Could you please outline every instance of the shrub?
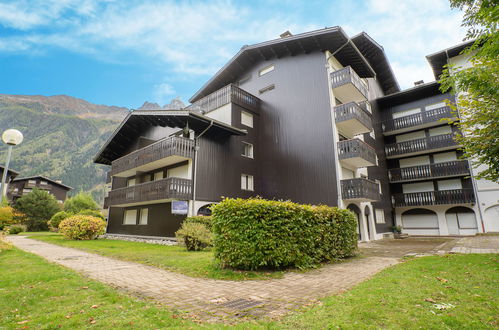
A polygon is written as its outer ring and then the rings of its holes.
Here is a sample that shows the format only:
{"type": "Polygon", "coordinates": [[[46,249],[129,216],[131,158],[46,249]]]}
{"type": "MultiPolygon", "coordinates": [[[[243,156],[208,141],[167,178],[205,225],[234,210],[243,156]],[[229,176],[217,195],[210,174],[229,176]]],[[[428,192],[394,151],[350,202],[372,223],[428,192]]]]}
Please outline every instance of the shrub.
{"type": "Polygon", "coordinates": [[[91,240],[104,233],[106,225],[106,222],[99,218],[83,215],[75,215],[67,218],[62,221],[59,225],[59,230],[66,238],[76,240],[91,240]]]}
{"type": "Polygon", "coordinates": [[[95,217],[99,218],[103,220],[105,220],[105,218],[103,214],[100,211],[96,210],[86,209],[79,212],[78,215],[86,215],[95,217]]]}
{"type": "Polygon", "coordinates": [[[25,225],[15,224],[8,227],[8,233],[12,235],[18,234],[22,232],[26,231],[26,227],[25,225]]]}
{"type": "Polygon", "coordinates": [[[67,218],[73,215],[64,211],[60,211],[53,215],[51,219],[48,221],[49,229],[56,232],[58,231],[58,229],[60,222],[67,218]]]}
{"type": "Polygon", "coordinates": [[[185,245],[188,251],[198,251],[212,245],[213,235],[208,228],[204,224],[196,222],[184,222],[181,227],[176,233],[177,240],[181,245],[185,245]]]}
{"type": "Polygon", "coordinates": [[[5,207],[0,207],[0,230],[1,230],[6,226],[14,223],[13,209],[12,208],[8,206],[3,206],[5,207]]]}
{"type": "Polygon", "coordinates": [[[294,267],[303,268],[316,266],[321,262],[354,255],[357,247],[356,219],[350,211],[324,206],[301,205],[287,201],[271,201],[260,199],[238,199],[225,199],[220,203],[213,207],[213,218],[214,248],[215,256],[222,265],[239,269],[277,268],[294,267]]]}
{"type": "Polygon", "coordinates": [[[207,229],[211,231],[212,229],[212,217],[210,216],[192,216],[186,218],[183,223],[199,223],[205,225],[207,229]]]}
{"type": "Polygon", "coordinates": [[[46,191],[34,188],[31,192],[17,199],[14,205],[14,209],[18,215],[14,215],[14,219],[26,225],[29,231],[41,231],[49,229],[47,223],[56,212],[60,211],[60,207],[55,197],[46,191]]]}
{"type": "Polygon", "coordinates": [[[64,211],[71,213],[76,214],[84,210],[98,210],[99,207],[90,194],[81,192],[73,197],[67,199],[64,203],[64,211]]]}

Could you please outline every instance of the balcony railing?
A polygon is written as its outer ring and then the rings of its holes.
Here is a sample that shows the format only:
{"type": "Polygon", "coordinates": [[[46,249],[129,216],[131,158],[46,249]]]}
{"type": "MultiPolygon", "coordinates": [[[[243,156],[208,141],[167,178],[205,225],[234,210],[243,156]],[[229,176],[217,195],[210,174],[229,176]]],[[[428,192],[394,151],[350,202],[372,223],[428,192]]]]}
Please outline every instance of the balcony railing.
{"type": "Polygon", "coordinates": [[[389,144],[385,146],[385,151],[388,158],[400,155],[405,155],[415,153],[421,154],[434,149],[451,149],[458,145],[454,139],[455,135],[453,132],[449,134],[445,134],[439,135],[418,139],[397,143],[389,144]]]}
{"type": "Polygon", "coordinates": [[[366,143],[359,139],[349,139],[351,140],[338,141],[338,154],[339,160],[344,162],[352,166],[357,167],[363,167],[376,165],[376,154],[375,149],[370,146],[366,143]]]}
{"type": "Polygon", "coordinates": [[[468,175],[470,174],[469,164],[467,160],[456,160],[446,162],[431,164],[414,166],[402,168],[390,169],[389,174],[390,181],[393,182],[414,181],[440,177],[446,177],[468,175]]]}
{"type": "Polygon", "coordinates": [[[177,199],[186,200],[191,199],[192,191],[192,185],[191,180],[187,179],[177,178],[172,178],[174,177],[155,181],[139,184],[133,186],[111,190],[105,202],[106,206],[122,205],[138,203],[151,202],[170,199],[177,199]]]}
{"type": "Polygon", "coordinates": [[[344,104],[335,107],[335,120],[338,127],[344,131],[349,132],[353,135],[355,135],[369,132],[373,129],[371,116],[358,104],[355,102],[352,102],[344,104]]]}
{"type": "Polygon", "coordinates": [[[234,103],[239,105],[250,110],[256,111],[259,107],[260,103],[260,99],[236,86],[232,84],[230,84],[206,96],[190,105],[187,109],[200,109],[206,112],[208,112],[230,103],[234,103]]]}
{"type": "Polygon", "coordinates": [[[338,90],[339,94],[335,92],[335,96],[344,103],[351,101],[362,101],[367,100],[368,96],[368,90],[367,86],[350,66],[346,67],[331,73],[331,80],[333,89],[338,90]],[[341,90],[341,88],[350,84],[355,88],[349,91],[345,90],[341,90]]]}
{"type": "Polygon", "coordinates": [[[194,141],[186,138],[178,137],[168,137],[133,152],[113,161],[112,163],[111,176],[114,176],[125,171],[138,168],[142,166],[158,160],[172,156],[178,156],[186,158],[194,158],[194,141]]]}
{"type": "Polygon", "coordinates": [[[395,207],[417,206],[430,205],[462,204],[475,203],[475,197],[472,189],[457,189],[453,190],[432,191],[424,192],[420,192],[400,194],[393,194],[393,203],[395,207]]]}
{"type": "Polygon", "coordinates": [[[447,106],[425,111],[419,113],[397,118],[386,120],[382,122],[382,126],[383,132],[388,132],[400,130],[407,128],[411,128],[432,123],[438,124],[441,119],[454,117],[451,108],[447,106]]]}
{"type": "Polygon", "coordinates": [[[380,199],[379,185],[377,182],[364,178],[356,178],[352,179],[341,180],[341,191],[343,200],[373,201],[381,200],[380,199]]]}

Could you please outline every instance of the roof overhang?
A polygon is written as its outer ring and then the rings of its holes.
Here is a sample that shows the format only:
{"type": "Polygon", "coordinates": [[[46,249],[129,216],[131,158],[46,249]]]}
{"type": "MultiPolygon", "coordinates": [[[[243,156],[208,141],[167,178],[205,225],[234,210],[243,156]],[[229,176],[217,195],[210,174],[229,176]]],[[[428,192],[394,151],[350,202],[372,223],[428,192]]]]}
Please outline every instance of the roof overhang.
{"type": "Polygon", "coordinates": [[[324,51],[328,50],[335,53],[335,58],[344,66],[351,66],[357,73],[360,77],[374,77],[376,73],[368,61],[362,54],[357,47],[340,27],[332,27],[268,41],[249,46],[243,46],[240,51],[194,94],[189,100],[192,103],[209,94],[233,82],[248,69],[258,62],[269,60],[273,58],[279,58],[301,54],[306,54],[315,51],[324,51]]]}
{"type": "Polygon", "coordinates": [[[129,144],[139,137],[140,133],[148,127],[153,126],[172,127],[183,128],[187,126],[196,133],[200,133],[212,124],[211,130],[216,133],[228,135],[246,135],[247,131],[229,125],[202,115],[194,111],[182,110],[136,110],[129,113],[119,126],[108,139],[101,149],[93,159],[95,163],[110,165],[112,161],[122,156],[129,144]]]}
{"type": "Polygon", "coordinates": [[[471,46],[476,40],[472,40],[448,48],[431,54],[426,56],[426,58],[430,65],[434,74],[436,80],[440,79],[442,73],[445,65],[448,63],[448,59],[459,55],[467,48],[471,46]]]}
{"type": "Polygon", "coordinates": [[[380,45],[365,32],[362,32],[351,38],[354,43],[376,72],[378,82],[379,82],[383,90],[384,94],[392,94],[400,91],[400,87],[391,67],[386,55],[382,46],[380,45]]]}
{"type": "Polygon", "coordinates": [[[13,182],[24,181],[32,179],[40,179],[51,182],[53,184],[57,185],[66,189],[69,190],[74,189],[71,187],[66,185],[49,178],[42,175],[38,175],[34,176],[18,178],[12,180],[13,182]]]}
{"type": "MultiPolygon", "coordinates": [[[[11,174],[9,175],[13,178],[19,175],[19,172],[16,171],[9,168],[7,172],[11,174]]],[[[4,166],[0,166],[0,170],[1,170],[3,174],[3,172],[5,169],[5,167],[4,166]]]]}
{"type": "Polygon", "coordinates": [[[439,90],[440,84],[436,81],[431,82],[419,85],[376,99],[376,102],[383,107],[384,106],[394,106],[400,104],[406,103],[428,97],[441,94],[443,93],[439,90]]]}

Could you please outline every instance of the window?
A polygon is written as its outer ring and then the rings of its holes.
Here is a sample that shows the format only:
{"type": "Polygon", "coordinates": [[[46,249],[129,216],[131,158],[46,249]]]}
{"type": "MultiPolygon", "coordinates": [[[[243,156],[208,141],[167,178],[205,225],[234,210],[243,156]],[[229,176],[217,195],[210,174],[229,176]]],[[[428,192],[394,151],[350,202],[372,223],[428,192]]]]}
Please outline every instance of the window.
{"type": "Polygon", "coordinates": [[[262,76],[268,73],[273,71],[274,69],[274,65],[269,65],[271,66],[268,66],[264,68],[259,71],[259,76],[262,76]]]}
{"type": "Polygon", "coordinates": [[[129,179],[127,181],[127,185],[128,187],[133,186],[136,184],[136,179],[134,178],[129,179]]]}
{"type": "Polygon", "coordinates": [[[23,189],[23,195],[26,194],[30,193],[32,190],[33,189],[23,189]]]}
{"type": "Polygon", "coordinates": [[[450,125],[445,125],[447,126],[443,126],[429,129],[429,134],[430,136],[434,136],[448,134],[452,133],[452,130],[450,125]]]}
{"type": "Polygon", "coordinates": [[[376,224],[377,223],[385,223],[385,217],[384,210],[380,209],[375,209],[376,224]]]}
{"type": "Polygon", "coordinates": [[[125,210],[124,215],[123,224],[126,225],[135,225],[137,222],[137,210],[125,210]]]}
{"type": "Polygon", "coordinates": [[[454,152],[450,152],[435,154],[433,155],[434,161],[434,163],[440,163],[457,160],[457,155],[455,151],[454,152]]]}
{"type": "Polygon", "coordinates": [[[33,185],[37,184],[36,183],[36,180],[28,180],[28,184],[33,185]]]}
{"type": "Polygon", "coordinates": [[[139,223],[141,225],[147,225],[148,221],[148,208],[143,208],[140,210],[140,214],[139,223]]]}
{"type": "Polygon", "coordinates": [[[163,179],[163,171],[158,171],[160,172],[155,172],[154,175],[154,181],[163,179]]]}
{"type": "Polygon", "coordinates": [[[442,102],[440,102],[425,106],[425,110],[427,111],[435,109],[444,107],[446,106],[446,102],[444,101],[442,102]]]}
{"type": "Polygon", "coordinates": [[[241,124],[242,124],[249,127],[253,127],[253,115],[250,113],[243,111],[241,111],[241,124]]]}
{"type": "Polygon", "coordinates": [[[249,143],[245,142],[242,142],[242,156],[248,157],[249,158],[253,158],[253,145],[249,143]]]}
{"type": "Polygon", "coordinates": [[[377,179],[373,180],[377,183],[379,190],[379,192],[382,196],[382,190],[381,181],[377,179]]]}
{"type": "Polygon", "coordinates": [[[439,191],[445,190],[449,190],[462,189],[462,184],[461,179],[451,179],[449,180],[443,180],[437,181],[439,191]]]}
{"type": "Polygon", "coordinates": [[[241,177],[241,188],[242,190],[246,190],[253,191],[253,189],[254,191],[253,176],[245,174],[242,174],[241,177]]]}
{"type": "Polygon", "coordinates": [[[46,185],[49,183],[46,181],[41,181],[40,184],[42,185],[46,185]]]}
{"type": "Polygon", "coordinates": [[[406,110],[396,112],[392,114],[393,119],[395,119],[411,115],[418,114],[422,111],[421,110],[420,108],[415,108],[406,110]]]}
{"type": "Polygon", "coordinates": [[[259,90],[259,94],[263,94],[264,93],[274,89],[275,87],[275,85],[273,84],[268,86],[267,86],[259,90]]]}
{"type": "Polygon", "coordinates": [[[144,183],[152,181],[151,180],[151,174],[147,174],[142,177],[142,182],[140,183],[144,183]]]}

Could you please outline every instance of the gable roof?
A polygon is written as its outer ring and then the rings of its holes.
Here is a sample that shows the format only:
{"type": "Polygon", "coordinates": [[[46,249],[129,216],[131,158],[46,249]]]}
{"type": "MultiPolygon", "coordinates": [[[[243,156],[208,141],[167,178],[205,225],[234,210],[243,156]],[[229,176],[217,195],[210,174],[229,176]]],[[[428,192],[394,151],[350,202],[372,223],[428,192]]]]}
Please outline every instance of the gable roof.
{"type": "Polygon", "coordinates": [[[177,127],[182,128],[187,125],[197,133],[201,132],[213,123],[212,129],[220,133],[235,135],[246,135],[246,131],[202,115],[195,111],[189,110],[136,110],[129,113],[105,143],[93,159],[95,163],[110,165],[112,161],[122,156],[130,142],[139,137],[141,131],[148,126],[177,127]]]}
{"type": "Polygon", "coordinates": [[[71,187],[66,185],[49,178],[42,175],[36,175],[34,176],[24,177],[20,178],[16,178],[12,181],[15,182],[24,181],[28,180],[37,179],[41,179],[47,181],[48,181],[54,184],[62,187],[67,190],[69,190],[74,189],[71,187]]]}
{"type": "Polygon", "coordinates": [[[400,91],[400,87],[385,53],[384,48],[380,45],[365,32],[362,32],[351,38],[353,42],[369,62],[372,67],[376,72],[378,81],[385,94],[392,94],[400,91]]]}
{"type": "Polygon", "coordinates": [[[460,55],[463,50],[471,46],[476,40],[471,40],[445,49],[431,54],[426,56],[426,58],[430,65],[434,74],[436,80],[440,79],[441,73],[442,75],[444,65],[448,64],[448,59],[456,56],[460,55]]]}
{"type": "MultiPolygon", "coordinates": [[[[362,77],[374,77],[377,73],[375,70],[357,47],[356,43],[350,39],[340,26],[318,30],[267,41],[249,46],[243,46],[240,51],[197,91],[189,100],[192,103],[209,94],[233,82],[239,75],[259,61],[312,52],[316,50],[336,52],[335,57],[341,64],[345,66],[349,65],[362,77]]],[[[365,37],[361,36],[358,39],[358,43],[364,45],[367,41],[361,41],[365,37]]]]}
{"type": "MultiPolygon", "coordinates": [[[[19,172],[16,171],[9,168],[8,171],[8,175],[10,172],[11,177],[15,177],[19,175],[19,172]]],[[[5,167],[4,166],[0,165],[0,171],[3,175],[3,171],[5,170],[5,167]]]]}

